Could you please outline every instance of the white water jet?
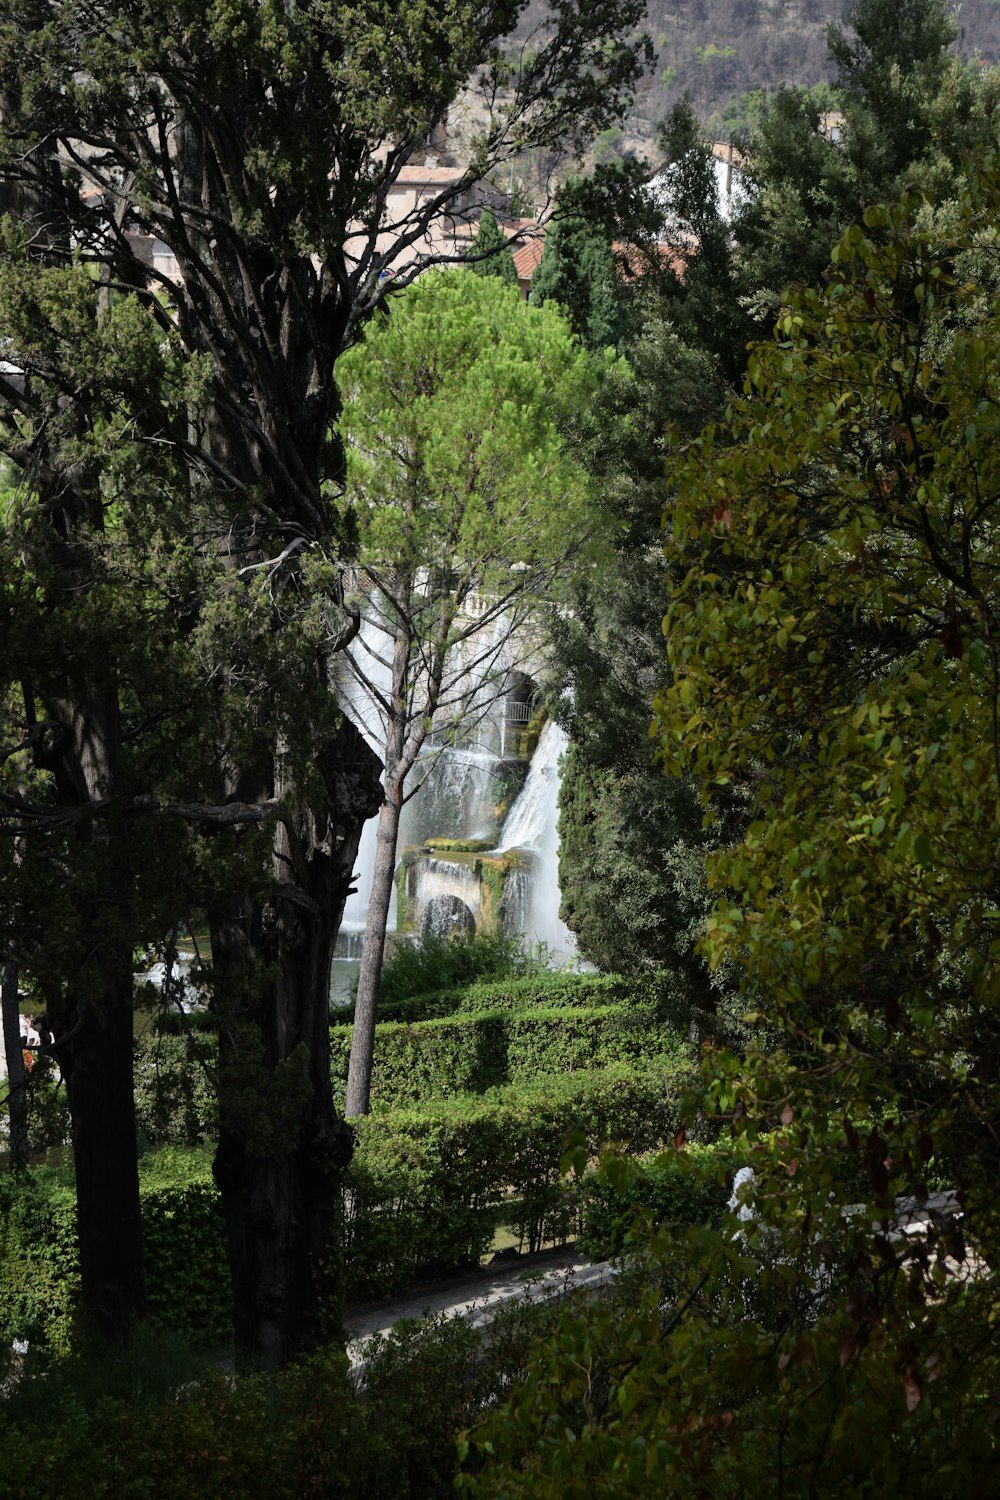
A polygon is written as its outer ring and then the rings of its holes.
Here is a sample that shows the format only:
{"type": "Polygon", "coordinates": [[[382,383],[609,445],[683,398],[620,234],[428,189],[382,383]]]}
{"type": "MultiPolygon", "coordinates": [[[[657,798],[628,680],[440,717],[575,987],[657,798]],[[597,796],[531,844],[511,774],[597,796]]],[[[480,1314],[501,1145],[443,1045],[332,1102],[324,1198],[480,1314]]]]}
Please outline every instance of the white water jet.
{"type": "Polygon", "coordinates": [[[497,853],[520,849],[534,855],[522,930],[529,942],[543,942],[561,963],[576,957],[576,938],[559,916],[560,894],[558,883],[558,802],[560,783],[560,762],[568,744],[568,737],[558,724],[550,720],[542,730],[523,789],[510,811],[501,831],[497,853]]]}

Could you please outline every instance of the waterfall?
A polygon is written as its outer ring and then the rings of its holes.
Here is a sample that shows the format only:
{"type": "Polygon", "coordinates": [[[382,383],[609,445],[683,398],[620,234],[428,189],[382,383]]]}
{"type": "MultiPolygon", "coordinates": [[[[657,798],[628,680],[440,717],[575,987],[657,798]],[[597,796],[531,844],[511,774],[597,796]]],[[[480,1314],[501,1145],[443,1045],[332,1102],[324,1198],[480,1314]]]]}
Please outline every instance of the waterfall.
{"type": "MultiPolygon", "coordinates": [[[[497,808],[507,804],[524,777],[524,762],[517,757],[536,691],[523,661],[510,659],[504,618],[491,619],[487,609],[483,627],[455,649],[458,692],[452,692],[413,771],[411,784],[419,787],[403,808],[398,852],[408,849],[403,919],[406,930],[522,932],[529,943],[543,942],[561,962],[575,956],[574,937],[559,919],[557,806],[560,762],[567,736],[552,722],[544,727],[521,789],[499,831],[497,808]],[[452,859],[438,860],[428,840],[494,849],[479,859],[476,847],[455,849],[452,859]],[[517,855],[505,863],[496,857],[513,850],[517,855]]],[[[347,899],[337,949],[340,959],[353,959],[359,953],[374,872],[377,819],[371,819],[363,831],[353,881],[355,892],[347,899]]],[[[377,752],[383,743],[383,714],[344,658],[334,666],[334,686],[345,711],[377,752]]],[[[390,640],[378,618],[377,599],[371,600],[373,618],[365,619],[353,646],[359,665],[383,694],[389,687],[390,640]]],[[[390,907],[389,930],[396,929],[396,903],[390,907]]],[[[475,617],[475,600],[466,605],[475,617]]]]}
{"type": "Polygon", "coordinates": [[[544,727],[534,754],[523,790],[510,810],[500,834],[498,853],[520,848],[532,854],[532,874],[521,930],[531,942],[543,942],[563,963],[576,955],[576,944],[574,936],[559,917],[560,894],[558,884],[558,801],[560,782],[560,761],[568,743],[567,735],[553,720],[544,727]]]}
{"type": "Polygon", "coordinates": [[[485,752],[442,747],[425,749],[411,774],[419,789],[404,809],[401,833],[401,844],[419,844],[432,837],[445,837],[461,840],[488,840],[496,835],[495,804],[495,781],[498,763],[497,755],[485,752]]]}

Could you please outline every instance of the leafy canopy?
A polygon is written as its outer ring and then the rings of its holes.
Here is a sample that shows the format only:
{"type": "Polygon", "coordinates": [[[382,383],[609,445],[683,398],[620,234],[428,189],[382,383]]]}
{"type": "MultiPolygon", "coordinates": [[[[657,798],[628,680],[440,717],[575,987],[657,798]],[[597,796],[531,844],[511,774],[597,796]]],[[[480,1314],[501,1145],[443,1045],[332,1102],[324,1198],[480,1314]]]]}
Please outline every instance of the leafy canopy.
{"type": "Polygon", "coordinates": [[[564,442],[564,429],[597,388],[600,368],[580,349],[559,312],[521,304],[516,291],[497,280],[459,271],[428,274],[389,304],[389,316],[369,326],[364,340],[339,364],[346,404],[341,429],[348,442],[348,493],[355,508],[363,557],[376,568],[388,564],[414,575],[422,567],[444,565],[462,574],[472,570],[482,591],[509,588],[512,564],[532,569],[560,557],[574,537],[580,539],[588,487],[582,466],[564,442]]]}

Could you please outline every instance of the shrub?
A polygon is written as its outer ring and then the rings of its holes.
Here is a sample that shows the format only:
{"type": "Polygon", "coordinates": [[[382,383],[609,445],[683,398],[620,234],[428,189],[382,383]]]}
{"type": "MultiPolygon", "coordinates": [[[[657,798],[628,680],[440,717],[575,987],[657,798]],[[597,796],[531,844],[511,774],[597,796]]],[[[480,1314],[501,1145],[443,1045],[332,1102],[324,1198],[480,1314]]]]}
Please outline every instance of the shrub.
{"type": "Polygon", "coordinates": [[[387,1007],[427,992],[460,988],[478,980],[510,978],[541,972],[546,968],[547,954],[526,948],[523,938],[518,935],[484,933],[446,939],[428,934],[395,948],[384,964],[380,984],[380,1004],[387,1007]]]}
{"type": "MultiPolygon", "coordinates": [[[[387,1022],[377,1024],[372,1085],[373,1109],[380,1110],[461,1093],[479,1093],[510,1083],[528,1083],[543,1076],[599,1067],[625,1060],[639,1061],[679,1049],[677,1039],[662,1032],[653,1005],[628,1004],[586,1008],[570,1006],[543,1008],[474,1011],[410,1024],[387,1022]]],[[[350,1027],[333,1027],[331,1069],[334,1080],[346,1081],[350,1047],[350,1027]]]]}
{"type": "Polygon", "coordinates": [[[136,1042],[134,1082],[137,1132],[151,1145],[195,1146],[204,1141],[215,1139],[218,1132],[218,1109],[213,1074],[217,1048],[214,1036],[204,1031],[183,1035],[160,1034],[154,1030],[147,1033],[136,1042]]]}
{"type": "Polygon", "coordinates": [[[746,1159],[731,1142],[708,1146],[688,1145],[682,1150],[643,1165],[637,1164],[626,1182],[611,1184],[601,1173],[588,1174],[580,1184],[581,1208],[581,1229],[576,1243],[581,1253],[592,1260],[600,1260],[622,1251],[628,1231],[639,1221],[647,1221],[656,1227],[701,1225],[718,1229],[728,1202],[732,1173],[746,1159]]]}
{"type": "Polygon", "coordinates": [[[241,1377],[198,1370],[190,1360],[178,1363],[172,1348],[141,1335],[115,1368],[81,1361],[21,1386],[0,1406],[0,1449],[3,1453],[3,1494],[11,1500],[63,1500],[72,1493],[99,1500],[144,1500],[160,1494],[177,1500],[353,1500],[428,1500],[452,1494],[458,1433],[476,1413],[489,1407],[524,1375],[536,1343],[557,1325],[560,1308],[522,1304],[502,1309],[485,1342],[463,1318],[407,1321],[367,1343],[363,1386],[353,1379],[342,1350],[329,1350],[279,1374],[241,1377]],[[176,1384],[148,1383],[141,1371],[166,1360],[176,1384]]]}
{"type": "MultiPolygon", "coordinates": [[[[202,1344],[226,1338],[230,1330],[231,1298],[223,1219],[207,1153],[167,1152],[142,1159],[140,1196],[151,1323],[156,1328],[181,1334],[202,1344]]],[[[76,1334],[79,1276],[74,1188],[71,1169],[42,1168],[22,1177],[0,1177],[0,1343],[20,1338],[62,1354],[72,1347],[76,1334]]]]}
{"type": "Polygon", "coordinates": [[[345,1222],[345,1259],[353,1295],[386,1295],[421,1277],[475,1264],[488,1249],[498,1224],[503,1223],[531,1250],[548,1240],[566,1237],[576,1223],[577,1189],[562,1177],[561,1162],[571,1136],[583,1136],[591,1153],[611,1141],[637,1152],[650,1151],[672,1136],[679,1121],[679,1098],[690,1077],[690,1063],[677,1056],[640,1070],[623,1064],[595,1071],[550,1078],[529,1087],[510,1086],[478,1097],[438,1100],[361,1119],[354,1161],[349,1169],[345,1222]]]}
{"type": "MultiPolygon", "coordinates": [[[[637,976],[626,976],[586,973],[569,970],[543,970],[536,973],[506,977],[477,979],[463,986],[430,990],[404,998],[380,996],[379,1013],[380,1019],[412,1022],[439,1018],[465,1011],[627,1003],[655,1004],[660,1018],[669,1021],[674,1009],[676,979],[671,973],[649,973],[637,976]]],[[[353,1007],[337,1008],[333,1018],[335,1025],[352,1025],[354,1016],[353,1007]]]]}

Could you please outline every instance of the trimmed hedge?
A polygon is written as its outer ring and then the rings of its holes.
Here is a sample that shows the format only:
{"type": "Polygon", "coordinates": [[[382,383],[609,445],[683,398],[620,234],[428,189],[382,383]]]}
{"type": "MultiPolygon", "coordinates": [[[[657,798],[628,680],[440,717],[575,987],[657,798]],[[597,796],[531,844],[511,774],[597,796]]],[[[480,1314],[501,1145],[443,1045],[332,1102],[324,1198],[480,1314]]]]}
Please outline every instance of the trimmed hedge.
{"type": "MultiPolygon", "coordinates": [[[[481,1094],[493,1088],[625,1061],[638,1062],[678,1051],[678,1041],[661,1030],[654,1005],[621,1004],[590,1008],[572,1007],[472,1011],[434,1020],[410,1023],[380,1022],[376,1027],[371,1107],[377,1111],[461,1093],[481,1094]]],[[[352,1031],[351,1027],[334,1027],[331,1032],[331,1072],[335,1084],[346,1082],[352,1031]]]]}
{"type": "MultiPolygon", "coordinates": [[[[482,1091],[539,1075],[608,1064],[623,1059],[646,1059],[677,1047],[673,1037],[658,1031],[670,976],[653,975],[636,978],[558,972],[475,984],[384,1007],[377,1029],[373,1099],[376,1108],[414,1103],[427,1096],[482,1091]],[[436,1029],[417,1029],[432,1020],[439,1023],[436,1029]]],[[[140,1142],[150,1145],[196,1146],[217,1137],[218,1113],[213,1083],[216,1054],[215,1035],[200,1027],[186,1035],[164,1034],[153,1028],[137,1041],[135,1071],[136,1116],[140,1142]]],[[[334,1082],[346,1080],[353,1010],[340,1013],[331,1028],[331,1069],[334,1082]]]]}
{"type": "MultiPolygon", "coordinates": [[[[679,1097],[691,1077],[692,1065],[679,1055],[640,1070],[625,1064],[543,1080],[529,1088],[510,1087],[472,1098],[433,1101],[418,1109],[398,1110],[362,1119],[353,1163],[344,1178],[344,1251],[348,1295],[355,1299],[388,1295],[424,1278],[477,1264],[490,1248],[497,1226],[504,1223],[527,1249],[568,1235],[577,1224],[577,1186],[562,1177],[561,1162],[571,1135],[583,1135],[592,1154],[608,1141],[645,1153],[673,1135],[679,1121],[679,1097]]],[[[223,1220],[207,1152],[168,1151],[144,1159],[140,1194],[153,1325],[207,1343],[224,1339],[229,1331],[230,1293],[223,1220]]],[[[0,1340],[23,1338],[65,1349],[71,1346],[78,1284],[73,1193],[69,1173],[41,1170],[21,1183],[6,1177],[0,1197],[0,1340]]]]}
{"type": "MultiPolygon", "coordinates": [[[[413,1022],[433,1019],[471,1011],[565,1006],[569,1007],[635,1003],[657,1005],[660,1014],[665,1014],[674,996],[676,982],[670,973],[658,973],[630,977],[561,970],[498,980],[477,981],[460,987],[430,991],[401,999],[380,1001],[379,1014],[381,1021],[413,1022]]],[[[354,1007],[337,1008],[333,1018],[335,1027],[353,1025],[354,1007]]]]}
{"type": "Polygon", "coordinates": [[[748,1154],[730,1141],[712,1145],[686,1145],[684,1150],[642,1165],[636,1164],[628,1181],[612,1186],[597,1173],[588,1174],[580,1183],[581,1227],[576,1240],[580,1253],[593,1260],[603,1259],[621,1252],[628,1232],[638,1220],[648,1220],[658,1227],[662,1225],[719,1227],[729,1199],[733,1172],[749,1160],[748,1154]]]}
{"type": "Polygon", "coordinates": [[[571,1233],[577,1221],[577,1189],[561,1175],[561,1161],[571,1136],[583,1135],[592,1154],[609,1141],[643,1153],[654,1149],[673,1134],[679,1122],[679,1099],[693,1071],[687,1059],[676,1057],[642,1070],[622,1064],[597,1071],[547,1079],[532,1087],[497,1090],[478,1098],[435,1101],[419,1109],[393,1111],[361,1119],[345,1215],[345,1257],[350,1294],[375,1296],[397,1291],[418,1278],[476,1264],[489,1248],[497,1226],[504,1223],[528,1250],[571,1233]]]}
{"type": "MultiPolygon", "coordinates": [[[[207,1155],[169,1151],[143,1160],[140,1178],[140,1198],[150,1318],[155,1328],[179,1333],[199,1344],[227,1339],[231,1329],[231,1297],[223,1218],[207,1155]]],[[[72,1169],[42,1169],[23,1178],[0,1177],[0,1343],[24,1338],[64,1353],[73,1345],[80,1282],[72,1169]]]]}

